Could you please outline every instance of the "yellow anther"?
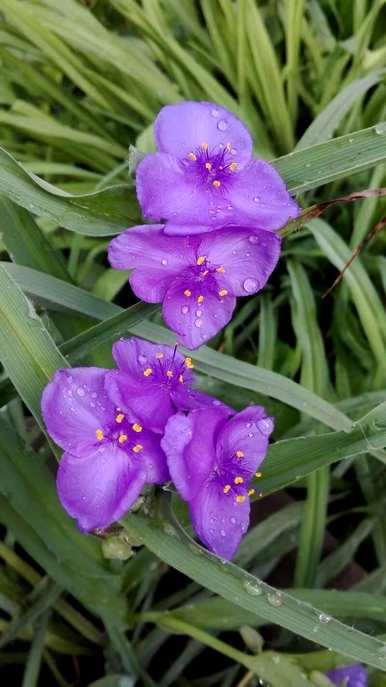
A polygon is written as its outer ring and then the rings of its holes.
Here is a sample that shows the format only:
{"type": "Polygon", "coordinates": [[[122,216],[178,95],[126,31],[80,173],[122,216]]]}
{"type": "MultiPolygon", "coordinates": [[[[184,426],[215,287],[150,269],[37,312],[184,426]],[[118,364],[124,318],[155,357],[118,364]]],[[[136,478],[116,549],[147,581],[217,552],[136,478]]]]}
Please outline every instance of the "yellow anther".
{"type": "Polygon", "coordinates": [[[193,152],[190,152],[188,155],[188,156],[192,161],[196,161],[197,157],[196,156],[193,152]]]}
{"type": "Polygon", "coordinates": [[[104,434],[102,429],[96,429],[96,437],[98,441],[102,441],[104,437],[104,434]]]}
{"type": "Polygon", "coordinates": [[[189,289],[185,289],[184,292],[183,292],[186,297],[190,297],[192,294],[192,293],[189,289]]]}
{"type": "Polygon", "coordinates": [[[132,448],[133,452],[138,453],[142,450],[143,446],[141,444],[137,444],[132,448]]]}
{"type": "Polygon", "coordinates": [[[248,496],[251,496],[255,494],[256,490],[252,488],[248,490],[248,496]]]}
{"type": "Polygon", "coordinates": [[[153,372],[152,368],[148,367],[150,368],[146,368],[143,373],[145,377],[146,377],[150,376],[153,372]]]}
{"type": "Polygon", "coordinates": [[[200,266],[201,265],[205,262],[206,258],[207,257],[202,255],[197,258],[196,264],[200,266]]]}
{"type": "Polygon", "coordinates": [[[243,503],[245,501],[246,497],[245,495],[240,495],[236,496],[236,502],[239,503],[243,503]]]}
{"type": "Polygon", "coordinates": [[[256,478],[261,478],[262,476],[262,472],[256,472],[255,474],[256,478]]]}
{"type": "Polygon", "coordinates": [[[174,377],[173,376],[173,371],[171,370],[167,370],[166,372],[166,376],[170,378],[174,377]]]}
{"type": "Polygon", "coordinates": [[[231,489],[231,485],[227,484],[226,486],[225,484],[223,491],[225,494],[229,493],[229,492],[231,489]]]}
{"type": "Polygon", "coordinates": [[[199,295],[197,298],[197,303],[201,304],[204,300],[204,296],[203,295],[199,295]]]}
{"type": "Polygon", "coordinates": [[[236,453],[236,457],[239,458],[243,458],[245,454],[244,453],[243,451],[239,450],[237,450],[236,453]]]}
{"type": "Polygon", "coordinates": [[[127,437],[128,438],[126,434],[121,434],[118,439],[119,443],[122,444],[127,441],[127,437]]]}
{"type": "Polygon", "coordinates": [[[212,168],[212,164],[210,162],[206,162],[205,164],[205,168],[210,171],[212,168]]]}
{"type": "Polygon", "coordinates": [[[207,150],[208,148],[208,144],[207,142],[203,142],[202,144],[201,142],[201,147],[203,150],[207,150]]]}
{"type": "Polygon", "coordinates": [[[209,270],[207,269],[205,270],[203,270],[205,271],[201,273],[201,276],[205,277],[209,272],[209,270]]]}
{"type": "Polygon", "coordinates": [[[132,430],[138,433],[142,432],[143,428],[140,424],[136,423],[132,425],[132,430]]]}
{"type": "Polygon", "coordinates": [[[178,377],[180,383],[183,383],[184,382],[184,378],[182,374],[178,377]]]}
{"type": "Polygon", "coordinates": [[[155,357],[157,358],[155,359],[162,359],[164,356],[165,355],[161,352],[157,352],[155,357]]]}
{"type": "Polygon", "coordinates": [[[221,182],[218,180],[214,180],[212,183],[213,186],[217,188],[221,186],[221,182]]]}
{"type": "Polygon", "coordinates": [[[231,150],[231,146],[232,147],[230,142],[229,141],[226,145],[226,148],[228,151],[231,150]]]}
{"type": "Polygon", "coordinates": [[[229,170],[231,171],[235,171],[236,170],[238,165],[237,164],[236,162],[232,162],[229,166],[229,170]]]}
{"type": "Polygon", "coordinates": [[[192,369],[194,366],[191,358],[190,357],[186,357],[184,363],[185,361],[185,366],[190,369],[192,369]]]}
{"type": "Polygon", "coordinates": [[[222,266],[218,266],[220,267],[216,268],[216,272],[220,273],[224,273],[225,272],[225,268],[222,266]]]}
{"type": "Polygon", "coordinates": [[[221,289],[218,293],[219,296],[222,297],[227,295],[228,293],[229,292],[225,289],[221,289]]]}
{"type": "Polygon", "coordinates": [[[234,482],[237,486],[237,484],[241,484],[245,482],[244,481],[243,477],[239,476],[237,476],[234,478],[234,482]]]}
{"type": "Polygon", "coordinates": [[[120,413],[116,416],[115,421],[120,424],[124,419],[124,414],[120,413]]]}

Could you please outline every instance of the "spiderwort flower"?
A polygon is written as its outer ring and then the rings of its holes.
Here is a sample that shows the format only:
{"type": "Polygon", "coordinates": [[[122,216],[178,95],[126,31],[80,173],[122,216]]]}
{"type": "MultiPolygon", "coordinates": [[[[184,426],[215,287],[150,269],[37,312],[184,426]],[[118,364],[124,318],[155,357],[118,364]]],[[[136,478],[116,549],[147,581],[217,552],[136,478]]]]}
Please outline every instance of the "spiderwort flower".
{"type": "Polygon", "coordinates": [[[221,405],[221,402],[206,394],[191,388],[196,378],[192,372],[193,366],[191,358],[185,357],[175,349],[168,346],[155,344],[134,338],[122,339],[114,344],[112,351],[118,369],[107,373],[107,382],[111,399],[131,418],[141,422],[149,429],[155,432],[162,432],[169,417],[179,410],[187,410],[204,406],[221,405]]]}
{"type": "Polygon", "coordinates": [[[138,166],[136,176],[137,194],[144,216],[153,221],[168,220],[165,232],[171,234],[188,234],[206,232],[214,228],[228,225],[249,226],[267,230],[276,230],[299,213],[298,205],[290,196],[282,179],[274,167],[262,160],[252,158],[252,139],[247,129],[237,117],[218,105],[207,102],[191,102],[187,101],[163,107],[154,123],[155,137],[159,152],[147,155],[138,166]]]}
{"type": "Polygon", "coordinates": [[[81,530],[88,531],[98,528],[105,528],[125,514],[137,499],[145,483],[163,483],[169,479],[165,456],[160,446],[160,437],[138,422],[128,418],[111,400],[106,370],[90,367],[58,370],[45,388],[42,397],[42,412],[49,433],[54,440],[65,452],[60,462],[57,477],[57,488],[60,501],[69,514],[76,519],[81,530]]]}
{"type": "Polygon", "coordinates": [[[144,301],[163,304],[163,316],[167,325],[177,333],[181,342],[190,349],[196,348],[215,335],[231,318],[236,302],[236,296],[248,296],[262,289],[278,261],[280,250],[280,238],[271,232],[259,230],[252,233],[250,229],[242,227],[230,227],[197,236],[179,236],[172,239],[164,234],[162,225],[146,225],[128,230],[111,241],[109,248],[109,261],[114,268],[123,270],[135,268],[129,279],[133,292],[144,301]]]}
{"type": "Polygon", "coordinates": [[[232,558],[249,523],[250,504],[249,497],[253,495],[255,490],[250,488],[250,482],[266,455],[269,436],[273,429],[273,419],[267,416],[262,406],[251,406],[230,418],[226,408],[200,409],[191,411],[186,415],[180,412],[168,419],[161,445],[166,455],[171,477],[181,497],[188,502],[194,529],[199,538],[210,550],[227,559],[232,558]]]}
{"type": "Polygon", "coordinates": [[[326,675],[333,684],[339,687],[367,687],[368,682],[366,669],[360,664],[354,664],[337,668],[326,673],[326,675]]]}

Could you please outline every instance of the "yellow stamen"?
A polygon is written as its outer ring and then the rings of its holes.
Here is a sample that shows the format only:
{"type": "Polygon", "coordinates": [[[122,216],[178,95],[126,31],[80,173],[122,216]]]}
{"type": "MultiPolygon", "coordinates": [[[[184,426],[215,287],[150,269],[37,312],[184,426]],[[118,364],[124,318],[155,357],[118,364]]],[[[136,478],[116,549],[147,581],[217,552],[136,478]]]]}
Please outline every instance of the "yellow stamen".
{"type": "Polygon", "coordinates": [[[231,485],[227,484],[226,486],[225,484],[223,491],[225,494],[229,493],[229,492],[231,489],[231,485]]]}
{"type": "Polygon", "coordinates": [[[150,368],[146,368],[143,373],[145,377],[146,377],[150,376],[153,372],[152,368],[148,367],[150,368]]]}
{"type": "Polygon", "coordinates": [[[201,276],[205,277],[208,273],[210,271],[206,269],[204,272],[203,271],[201,276]]]}
{"type": "Polygon", "coordinates": [[[96,437],[98,441],[102,441],[104,437],[104,434],[102,429],[97,429],[96,432],[96,437]]]}
{"type": "Polygon", "coordinates": [[[242,484],[244,481],[244,479],[240,476],[236,476],[234,479],[234,483],[237,485],[238,484],[242,484]]]}
{"type": "Polygon", "coordinates": [[[239,450],[237,451],[236,452],[236,457],[239,458],[243,458],[245,454],[244,453],[243,451],[239,450]]]}
{"type": "Polygon", "coordinates": [[[225,268],[222,266],[218,266],[220,267],[216,268],[216,272],[220,273],[224,273],[225,272],[225,268]]]}
{"type": "Polygon", "coordinates": [[[252,488],[248,490],[248,496],[251,496],[255,494],[255,489],[252,488]]]}
{"type": "Polygon", "coordinates": [[[183,292],[186,297],[190,297],[192,294],[192,293],[189,289],[185,289],[187,290],[183,290],[185,291],[183,292]]]}
{"type": "Polygon", "coordinates": [[[179,375],[179,376],[178,378],[180,383],[183,383],[184,381],[183,375],[179,375]]]}
{"type": "Polygon", "coordinates": [[[255,474],[256,478],[258,478],[262,477],[262,472],[256,472],[255,474]]]}
{"type": "Polygon", "coordinates": [[[201,265],[205,262],[206,258],[206,256],[199,256],[197,259],[196,264],[200,266],[201,265]]]}
{"type": "Polygon", "coordinates": [[[118,439],[119,443],[122,444],[126,441],[128,437],[127,436],[126,434],[121,434],[118,439]]]}
{"type": "Polygon", "coordinates": [[[138,433],[142,432],[143,428],[140,424],[136,423],[132,425],[132,430],[138,433]]]}
{"type": "Polygon", "coordinates": [[[232,162],[229,166],[229,170],[231,171],[235,171],[237,168],[237,164],[236,162],[232,162]]]}
{"type": "Polygon", "coordinates": [[[188,155],[188,156],[192,161],[196,161],[197,159],[196,155],[192,152],[191,151],[188,155]]]}
{"type": "Polygon", "coordinates": [[[116,416],[115,421],[120,424],[124,419],[124,414],[120,413],[116,416]]]}
{"type": "Polygon", "coordinates": [[[185,361],[185,366],[190,369],[192,369],[194,366],[191,358],[190,357],[186,357],[184,363],[185,361]]]}
{"type": "Polygon", "coordinates": [[[221,186],[221,182],[218,180],[214,180],[212,183],[213,186],[217,188],[221,186]]]}
{"type": "Polygon", "coordinates": [[[199,295],[197,298],[197,302],[200,304],[204,301],[204,297],[203,295],[199,295]]]}
{"type": "Polygon", "coordinates": [[[225,289],[221,289],[218,293],[219,296],[222,297],[227,295],[228,293],[229,292],[225,289]]]}
{"type": "Polygon", "coordinates": [[[205,163],[205,168],[210,171],[212,168],[212,164],[210,162],[206,162],[208,163],[205,163]]]}
{"type": "Polygon", "coordinates": [[[201,147],[203,150],[207,150],[208,148],[208,144],[207,142],[203,142],[201,145],[201,147]]]}
{"type": "Polygon", "coordinates": [[[156,359],[162,359],[164,356],[165,355],[161,352],[157,352],[156,355],[156,359]]]}
{"type": "Polygon", "coordinates": [[[231,146],[232,147],[230,142],[229,141],[226,145],[226,148],[228,151],[231,150],[231,146]]]}
{"type": "Polygon", "coordinates": [[[167,370],[166,372],[166,376],[170,378],[173,377],[173,371],[171,370],[167,370]]]}
{"type": "Polygon", "coordinates": [[[132,448],[133,452],[138,453],[142,450],[143,446],[141,444],[137,444],[132,448]]]}
{"type": "Polygon", "coordinates": [[[247,496],[242,495],[238,495],[237,497],[236,495],[236,502],[239,503],[243,503],[245,501],[246,497],[247,496]]]}

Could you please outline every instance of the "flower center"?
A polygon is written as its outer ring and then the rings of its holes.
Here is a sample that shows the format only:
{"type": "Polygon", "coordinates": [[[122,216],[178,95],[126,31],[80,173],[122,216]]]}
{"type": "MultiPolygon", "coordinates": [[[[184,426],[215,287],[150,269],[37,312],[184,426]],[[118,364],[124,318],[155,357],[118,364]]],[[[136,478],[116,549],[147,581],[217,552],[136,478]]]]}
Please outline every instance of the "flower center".
{"type": "Polygon", "coordinates": [[[215,478],[221,486],[222,492],[237,504],[243,503],[247,497],[255,494],[255,489],[248,489],[248,485],[251,479],[251,473],[243,465],[244,452],[241,450],[236,450],[234,454],[230,457],[219,467],[215,471],[215,478]]]}
{"type": "Polygon", "coordinates": [[[187,157],[182,163],[185,169],[194,179],[198,183],[212,189],[215,192],[228,187],[232,180],[232,176],[237,169],[237,163],[234,159],[233,154],[234,152],[230,143],[225,146],[221,144],[210,150],[207,143],[203,142],[199,148],[189,153],[187,157]]]}
{"type": "Polygon", "coordinates": [[[137,454],[141,452],[143,448],[139,438],[144,428],[138,423],[133,423],[128,421],[124,413],[119,409],[117,409],[114,421],[108,425],[95,430],[96,444],[113,443],[124,449],[130,454],[132,453],[137,454]]]}

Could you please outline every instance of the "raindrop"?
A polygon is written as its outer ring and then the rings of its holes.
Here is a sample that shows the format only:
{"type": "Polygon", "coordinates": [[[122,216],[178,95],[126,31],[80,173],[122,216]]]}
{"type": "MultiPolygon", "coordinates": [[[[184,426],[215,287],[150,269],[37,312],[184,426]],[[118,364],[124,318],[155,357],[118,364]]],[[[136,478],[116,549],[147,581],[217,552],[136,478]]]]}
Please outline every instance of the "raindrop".
{"type": "Polygon", "coordinates": [[[331,616],[327,615],[328,614],[321,613],[318,618],[320,623],[325,624],[329,623],[331,620],[331,616]]]}
{"type": "Polygon", "coordinates": [[[161,260],[161,264],[165,266],[169,263],[168,262],[166,258],[164,258],[161,260]]]}
{"type": "Polygon", "coordinates": [[[245,256],[246,254],[246,257],[250,257],[251,255],[251,253],[250,252],[246,252],[245,256]]]}
{"type": "Polygon", "coordinates": [[[249,594],[253,596],[258,596],[262,594],[263,593],[261,585],[259,583],[250,581],[248,580],[243,584],[245,591],[249,594]]]}
{"type": "Polygon", "coordinates": [[[96,397],[97,399],[97,393],[95,392],[94,391],[91,395],[91,397],[95,399],[96,397]]]}
{"type": "Polygon", "coordinates": [[[202,321],[201,319],[196,319],[194,323],[197,328],[200,328],[201,327],[203,322],[202,321]]]}
{"type": "Polygon", "coordinates": [[[349,143],[353,143],[354,141],[354,139],[352,138],[347,139],[349,140],[349,143]]]}
{"type": "Polygon", "coordinates": [[[232,155],[236,155],[237,151],[236,149],[232,148],[230,152],[231,152],[232,155]]]}
{"type": "Polygon", "coordinates": [[[250,235],[248,239],[250,243],[254,244],[258,243],[259,240],[257,236],[253,235],[250,235]]]}
{"type": "Polygon", "coordinates": [[[276,654],[275,653],[272,657],[272,662],[277,665],[278,664],[280,663],[280,656],[276,654]]]}
{"type": "Polygon", "coordinates": [[[260,430],[263,434],[267,435],[271,434],[271,433],[273,429],[273,422],[271,418],[267,417],[268,418],[264,418],[258,422],[258,426],[260,430]]]}
{"type": "Polygon", "coordinates": [[[284,602],[282,593],[278,591],[274,592],[271,592],[267,594],[267,598],[268,602],[271,605],[275,607],[280,607],[283,603],[284,602]]]}
{"type": "Polygon", "coordinates": [[[226,535],[226,534],[225,530],[221,529],[223,530],[220,530],[220,535],[223,537],[227,536],[226,535]]]}
{"type": "Polygon", "coordinates": [[[236,523],[236,519],[235,517],[231,517],[230,520],[231,524],[235,525],[236,523]]]}
{"type": "Polygon", "coordinates": [[[77,392],[78,396],[83,397],[85,394],[85,390],[83,388],[79,387],[77,390],[77,392]]]}
{"type": "Polygon", "coordinates": [[[243,283],[243,287],[244,289],[247,293],[251,293],[255,292],[258,288],[259,284],[258,283],[255,279],[251,278],[247,278],[243,283]]]}
{"type": "Polygon", "coordinates": [[[215,109],[212,109],[211,111],[211,115],[214,117],[218,117],[219,115],[219,110],[215,109]]]}
{"type": "Polygon", "coordinates": [[[147,357],[141,354],[141,355],[138,356],[138,361],[142,364],[146,363],[147,359],[147,357]]]}
{"type": "Polygon", "coordinates": [[[255,203],[256,203],[260,202],[260,198],[257,196],[256,195],[253,199],[255,203]]]}
{"type": "Polygon", "coordinates": [[[201,317],[202,313],[202,310],[196,310],[196,313],[195,313],[198,318],[201,317]]]}
{"type": "Polygon", "coordinates": [[[219,120],[218,124],[217,122],[217,127],[220,131],[224,131],[228,128],[228,124],[226,120],[219,120]]]}
{"type": "Polygon", "coordinates": [[[187,306],[183,306],[181,309],[182,314],[186,315],[189,311],[189,307],[187,306]]]}
{"type": "Polygon", "coordinates": [[[386,132],[386,123],[382,122],[383,123],[377,123],[379,124],[375,125],[375,133],[379,135],[385,134],[386,132]]]}

